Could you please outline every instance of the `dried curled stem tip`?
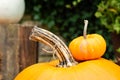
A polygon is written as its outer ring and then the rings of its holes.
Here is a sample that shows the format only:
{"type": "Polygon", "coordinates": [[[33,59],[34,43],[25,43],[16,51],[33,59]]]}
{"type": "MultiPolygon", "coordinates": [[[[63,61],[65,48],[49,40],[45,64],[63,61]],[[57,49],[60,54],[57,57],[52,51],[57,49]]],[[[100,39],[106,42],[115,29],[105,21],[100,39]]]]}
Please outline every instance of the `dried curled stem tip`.
{"type": "Polygon", "coordinates": [[[85,40],[86,38],[87,32],[88,20],[84,20],[84,27],[83,34],[85,40]]]}

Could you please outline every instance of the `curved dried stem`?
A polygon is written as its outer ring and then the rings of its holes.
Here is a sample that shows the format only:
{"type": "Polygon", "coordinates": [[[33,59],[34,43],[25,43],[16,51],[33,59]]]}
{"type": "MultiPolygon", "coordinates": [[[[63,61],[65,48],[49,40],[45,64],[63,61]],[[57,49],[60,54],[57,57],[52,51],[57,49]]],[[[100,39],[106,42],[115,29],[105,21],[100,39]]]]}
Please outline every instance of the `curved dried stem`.
{"type": "Polygon", "coordinates": [[[75,65],[76,63],[71,54],[68,48],[65,44],[59,37],[47,30],[40,28],[39,29],[36,25],[32,30],[32,34],[30,35],[30,39],[36,41],[42,42],[51,47],[59,59],[60,63],[58,66],[61,66],[64,67],[62,66],[66,67],[75,65]]]}

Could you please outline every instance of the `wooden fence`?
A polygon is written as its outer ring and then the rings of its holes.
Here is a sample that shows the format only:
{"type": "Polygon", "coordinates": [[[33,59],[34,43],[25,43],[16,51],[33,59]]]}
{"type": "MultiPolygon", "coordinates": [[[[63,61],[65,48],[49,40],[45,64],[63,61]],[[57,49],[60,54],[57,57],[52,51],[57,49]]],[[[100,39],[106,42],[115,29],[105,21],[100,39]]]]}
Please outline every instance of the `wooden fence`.
{"type": "MultiPolygon", "coordinates": [[[[44,54],[38,54],[38,47],[39,49],[38,45],[42,45],[36,42],[30,41],[29,38],[30,33],[33,26],[25,26],[17,24],[11,24],[7,25],[0,25],[0,80],[13,80],[16,75],[22,70],[27,67],[38,62],[42,61],[40,57],[40,59],[38,59],[38,56],[43,56],[42,58],[47,56],[42,55],[44,54]]],[[[43,59],[51,59],[49,58],[48,57],[51,57],[51,54],[45,58],[43,59]]]]}

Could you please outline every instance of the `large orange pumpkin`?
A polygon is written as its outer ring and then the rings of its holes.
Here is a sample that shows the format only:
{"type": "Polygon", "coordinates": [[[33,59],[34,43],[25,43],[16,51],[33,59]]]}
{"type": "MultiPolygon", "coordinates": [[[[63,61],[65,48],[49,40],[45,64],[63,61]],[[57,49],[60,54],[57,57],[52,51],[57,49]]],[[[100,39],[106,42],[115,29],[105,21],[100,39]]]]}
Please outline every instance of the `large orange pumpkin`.
{"type": "Polygon", "coordinates": [[[104,39],[101,35],[97,34],[90,34],[86,35],[86,29],[87,25],[85,24],[84,30],[83,34],[85,35],[76,38],[71,41],[69,45],[69,48],[73,56],[76,60],[87,60],[100,58],[105,52],[106,50],[106,43],[104,39]]]}
{"type": "Polygon", "coordinates": [[[77,63],[72,57],[70,52],[66,46],[59,38],[47,31],[39,28],[35,27],[33,31],[33,33],[30,38],[33,40],[37,41],[41,41],[47,44],[53,48],[57,55],[59,59],[59,61],[54,61],[50,62],[42,63],[35,64],[25,69],[16,76],[14,80],[120,80],[120,67],[112,62],[112,61],[107,60],[102,58],[94,60],[85,61],[80,63],[77,63]]]}
{"type": "Polygon", "coordinates": [[[16,80],[120,80],[120,67],[112,62],[104,59],[96,59],[98,60],[94,60],[82,62],[78,64],[71,67],[65,67],[67,68],[61,67],[57,67],[55,66],[59,63],[39,63],[31,66],[27,68],[20,73],[19,73],[15,79],[16,80]]]}

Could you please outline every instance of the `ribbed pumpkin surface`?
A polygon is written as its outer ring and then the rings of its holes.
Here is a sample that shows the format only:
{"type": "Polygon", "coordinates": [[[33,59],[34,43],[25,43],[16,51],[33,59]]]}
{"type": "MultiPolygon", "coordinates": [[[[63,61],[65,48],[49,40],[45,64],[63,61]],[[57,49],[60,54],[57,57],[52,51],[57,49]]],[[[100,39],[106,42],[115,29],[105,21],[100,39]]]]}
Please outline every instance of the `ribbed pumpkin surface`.
{"type": "Polygon", "coordinates": [[[69,48],[73,56],[76,60],[87,60],[100,58],[105,52],[106,50],[106,43],[104,39],[101,35],[97,34],[88,34],[85,40],[83,36],[81,36],[76,38],[71,41],[69,45],[69,48]]]}
{"type": "Polygon", "coordinates": [[[101,58],[101,59],[85,61],[80,63],[77,65],[70,67],[65,68],[55,67],[57,66],[55,65],[59,63],[55,61],[56,62],[42,63],[35,64],[27,68],[20,73],[18,74],[14,80],[120,80],[120,68],[119,66],[115,64],[111,61],[101,58]]]}

